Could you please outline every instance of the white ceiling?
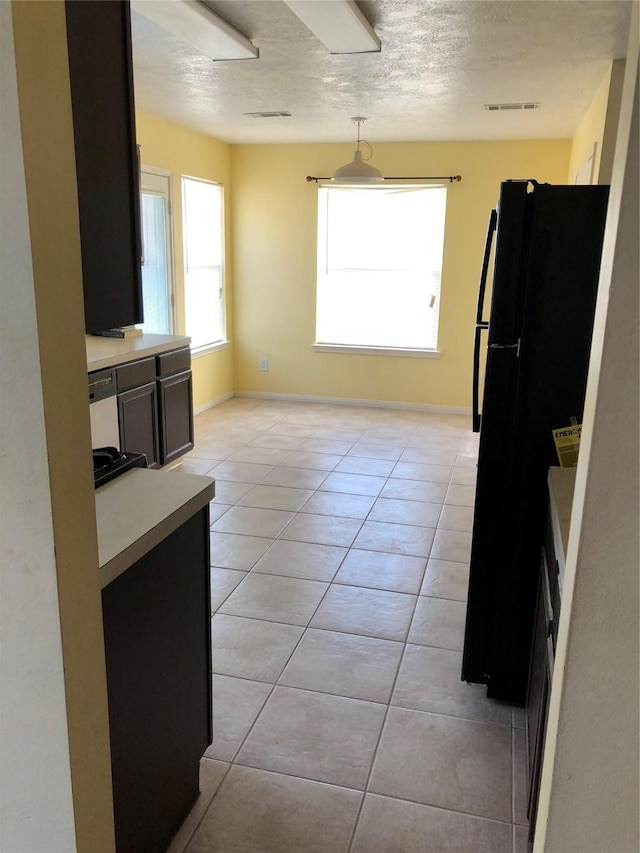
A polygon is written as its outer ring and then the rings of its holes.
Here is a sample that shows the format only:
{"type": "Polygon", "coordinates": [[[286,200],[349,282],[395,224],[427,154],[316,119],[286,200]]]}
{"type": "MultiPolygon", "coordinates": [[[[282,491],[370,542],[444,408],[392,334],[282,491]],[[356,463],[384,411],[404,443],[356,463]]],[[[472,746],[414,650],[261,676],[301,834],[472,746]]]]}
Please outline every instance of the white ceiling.
{"type": "Polygon", "coordinates": [[[571,138],[613,59],[625,56],[631,3],[622,0],[367,0],[357,3],[383,43],[380,54],[332,55],[281,0],[207,0],[210,8],[254,41],[260,52],[260,59],[214,62],[132,10],[132,23],[136,108],[231,143],[342,142],[356,138],[350,116],[368,116],[363,136],[372,142],[401,141],[542,138],[571,138]],[[540,102],[540,109],[517,112],[487,112],[484,103],[540,102]],[[259,119],[242,115],[248,112],[289,110],[291,118],[259,119]]]}

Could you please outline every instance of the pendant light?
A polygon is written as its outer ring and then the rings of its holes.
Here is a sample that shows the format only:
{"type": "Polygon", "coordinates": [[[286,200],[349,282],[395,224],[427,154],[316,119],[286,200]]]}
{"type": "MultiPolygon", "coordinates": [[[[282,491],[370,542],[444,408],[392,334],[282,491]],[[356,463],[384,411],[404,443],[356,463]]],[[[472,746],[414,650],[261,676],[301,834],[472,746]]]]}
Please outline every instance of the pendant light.
{"type": "Polygon", "coordinates": [[[360,125],[367,120],[366,117],[358,116],[350,119],[357,124],[357,147],[352,160],[349,164],[339,168],[333,174],[332,180],[336,182],[355,183],[367,183],[380,182],[384,180],[380,172],[375,168],[364,161],[360,149],[360,125]]]}

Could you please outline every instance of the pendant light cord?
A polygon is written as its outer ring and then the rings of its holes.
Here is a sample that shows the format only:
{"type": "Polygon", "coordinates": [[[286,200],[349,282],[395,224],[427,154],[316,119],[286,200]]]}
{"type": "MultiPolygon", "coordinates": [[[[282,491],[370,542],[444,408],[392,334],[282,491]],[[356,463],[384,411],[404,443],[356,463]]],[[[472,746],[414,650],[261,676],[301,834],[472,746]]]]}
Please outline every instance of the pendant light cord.
{"type": "Polygon", "coordinates": [[[360,147],[360,141],[366,143],[371,152],[368,159],[371,159],[373,151],[372,146],[365,140],[361,140],[360,131],[360,124],[367,120],[365,116],[354,116],[350,119],[357,124],[357,145],[352,162],[336,170],[332,178],[311,176],[306,177],[306,182],[333,181],[343,183],[367,184],[388,181],[420,181],[425,180],[458,182],[462,180],[461,175],[449,176],[409,176],[383,177],[378,169],[364,163],[360,147]]]}
{"type": "Polygon", "coordinates": [[[371,144],[366,140],[362,139],[362,143],[367,145],[370,151],[370,152],[369,156],[365,158],[364,155],[362,159],[365,161],[368,161],[372,159],[373,151],[371,144]]]}
{"type": "Polygon", "coordinates": [[[357,124],[357,151],[360,151],[360,145],[361,141],[368,146],[370,153],[367,158],[361,158],[365,161],[368,161],[372,159],[373,151],[371,144],[367,140],[361,139],[360,134],[360,127],[365,119],[361,117],[356,117],[358,118],[353,119],[357,124]]]}

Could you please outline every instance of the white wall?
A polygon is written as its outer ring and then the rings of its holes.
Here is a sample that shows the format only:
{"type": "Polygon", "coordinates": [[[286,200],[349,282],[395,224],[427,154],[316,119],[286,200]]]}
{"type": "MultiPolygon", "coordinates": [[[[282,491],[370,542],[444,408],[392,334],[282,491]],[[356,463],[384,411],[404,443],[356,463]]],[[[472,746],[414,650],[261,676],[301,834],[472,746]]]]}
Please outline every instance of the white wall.
{"type": "Polygon", "coordinates": [[[638,4],[632,24],[612,182],[580,453],[568,551],[538,817],[534,850],[561,853],[636,853],[640,849],[638,755],[639,638],[638,613],[639,504],[638,401],[639,378],[638,129],[638,4]]]}
{"type": "Polygon", "coordinates": [[[16,86],[11,3],[0,2],[0,153],[1,157],[0,226],[1,277],[0,282],[0,540],[2,551],[0,567],[0,680],[0,850],[4,853],[60,853],[76,850],[57,587],[47,459],[30,244],[16,86]]]}

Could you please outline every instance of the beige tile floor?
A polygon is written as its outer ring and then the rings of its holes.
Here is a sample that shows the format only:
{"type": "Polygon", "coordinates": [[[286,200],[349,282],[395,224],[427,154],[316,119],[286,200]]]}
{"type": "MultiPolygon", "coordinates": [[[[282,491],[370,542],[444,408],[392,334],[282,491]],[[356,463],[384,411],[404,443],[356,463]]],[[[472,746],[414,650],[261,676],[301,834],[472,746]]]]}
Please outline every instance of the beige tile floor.
{"type": "Polygon", "coordinates": [[[520,853],[526,849],[525,744],[522,712],[486,698],[484,688],[460,681],[477,444],[466,417],[401,410],[235,398],[196,417],[196,448],[182,462],[181,469],[216,477],[216,497],[211,506],[214,740],[201,764],[201,796],[172,845],[170,853],[432,853],[520,853]]]}

